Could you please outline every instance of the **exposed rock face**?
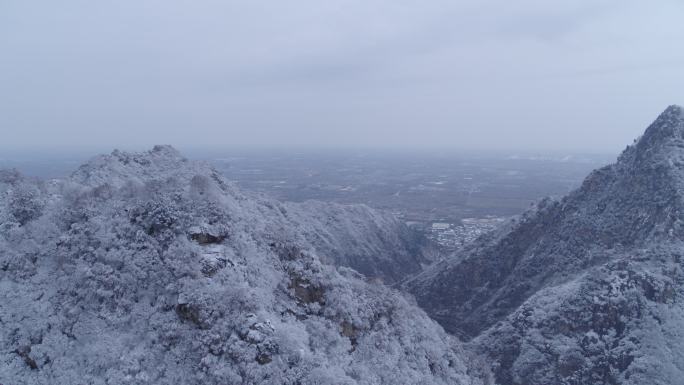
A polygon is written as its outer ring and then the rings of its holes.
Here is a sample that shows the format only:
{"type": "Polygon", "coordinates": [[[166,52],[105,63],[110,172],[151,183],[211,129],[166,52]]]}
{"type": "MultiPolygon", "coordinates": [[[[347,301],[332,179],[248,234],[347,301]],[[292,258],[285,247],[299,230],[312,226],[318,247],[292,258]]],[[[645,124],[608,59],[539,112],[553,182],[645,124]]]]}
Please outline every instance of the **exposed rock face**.
{"type": "Polygon", "coordinates": [[[0,172],[0,382],[18,384],[484,384],[486,371],[432,320],[398,293],[380,285],[370,284],[353,270],[324,265],[281,203],[242,194],[205,164],[188,161],[170,147],[159,146],[148,152],[135,154],[117,152],[91,160],[66,180],[43,183],[25,179],[15,172],[0,172]]]}
{"type": "Polygon", "coordinates": [[[492,359],[500,384],[672,384],[684,379],[684,338],[680,331],[684,323],[682,257],[684,249],[684,118],[681,107],[671,106],[657,118],[636,143],[625,150],[616,163],[597,170],[590,174],[579,189],[560,200],[543,200],[532,210],[472,244],[458,258],[433,266],[408,284],[420,304],[449,331],[471,340],[471,345],[492,359]]]}

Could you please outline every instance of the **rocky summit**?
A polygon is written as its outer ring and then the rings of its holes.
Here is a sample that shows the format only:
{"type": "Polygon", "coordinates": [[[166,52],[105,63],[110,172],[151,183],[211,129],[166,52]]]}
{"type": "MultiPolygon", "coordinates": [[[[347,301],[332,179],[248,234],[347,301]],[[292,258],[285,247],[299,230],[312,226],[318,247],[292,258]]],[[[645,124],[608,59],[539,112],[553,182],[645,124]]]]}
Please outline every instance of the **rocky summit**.
{"type": "Polygon", "coordinates": [[[433,266],[410,281],[407,286],[424,308],[449,331],[469,341],[469,345],[484,355],[491,364],[498,383],[503,385],[566,384],[679,384],[684,375],[684,275],[682,271],[684,252],[684,114],[680,106],[671,106],[665,110],[635,143],[624,151],[615,163],[592,172],[579,189],[560,199],[546,199],[499,230],[477,240],[459,255],[433,266]]]}

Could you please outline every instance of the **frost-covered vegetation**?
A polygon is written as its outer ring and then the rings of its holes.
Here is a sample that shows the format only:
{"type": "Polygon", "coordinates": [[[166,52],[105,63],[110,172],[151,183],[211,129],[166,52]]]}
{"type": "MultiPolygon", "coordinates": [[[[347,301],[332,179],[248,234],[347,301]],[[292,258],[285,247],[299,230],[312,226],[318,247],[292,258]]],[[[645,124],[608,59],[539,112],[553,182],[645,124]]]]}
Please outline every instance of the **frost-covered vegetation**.
{"type": "Polygon", "coordinates": [[[410,228],[391,214],[375,210],[365,205],[346,205],[317,201],[308,201],[301,203],[285,203],[288,219],[297,224],[306,240],[313,246],[323,260],[335,265],[350,267],[369,278],[377,278],[388,284],[394,283],[419,272],[437,256],[438,252],[433,244],[426,238],[425,234],[410,228]]]}
{"type": "Polygon", "coordinates": [[[486,384],[486,369],[409,300],[380,284],[371,283],[352,269],[323,264],[308,240],[302,212],[291,215],[289,206],[262,198],[255,198],[238,191],[207,165],[185,160],[172,148],[159,146],[148,152],[135,154],[118,152],[96,158],[79,168],[69,179],[54,181],[34,181],[9,170],[0,172],[0,378],[2,384],[442,384],[486,384]]]}
{"type": "Polygon", "coordinates": [[[579,189],[561,199],[543,199],[531,210],[465,247],[460,254],[434,264],[403,284],[444,328],[468,341],[465,347],[417,308],[412,298],[384,286],[376,277],[392,283],[419,271],[429,259],[421,239],[415,238],[397,220],[363,206],[352,207],[311,202],[286,204],[241,192],[205,164],[188,161],[170,147],[161,146],[139,154],[117,152],[93,159],[64,180],[42,181],[29,179],[14,171],[0,171],[0,382],[14,384],[489,384],[511,385],[676,384],[684,377],[684,122],[682,107],[669,107],[634,145],[627,148],[616,163],[592,172],[579,189]]]}
{"type": "Polygon", "coordinates": [[[684,114],[681,107],[671,106],[651,125],[637,142],[625,150],[616,163],[594,171],[578,190],[559,200],[547,199],[503,228],[474,242],[460,255],[432,267],[407,284],[421,305],[448,330],[469,340],[469,345],[488,357],[499,383],[503,385],[593,384],[679,384],[684,377],[684,234],[684,114]]]}

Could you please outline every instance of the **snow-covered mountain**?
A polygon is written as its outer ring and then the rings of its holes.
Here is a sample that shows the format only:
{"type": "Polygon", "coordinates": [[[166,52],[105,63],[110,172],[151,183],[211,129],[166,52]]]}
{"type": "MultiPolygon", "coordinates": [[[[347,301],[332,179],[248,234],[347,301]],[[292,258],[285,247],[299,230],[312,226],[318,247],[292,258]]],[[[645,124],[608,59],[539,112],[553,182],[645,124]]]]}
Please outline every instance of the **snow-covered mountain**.
{"type": "Polygon", "coordinates": [[[492,384],[490,369],[499,385],[586,384],[677,384],[684,376],[684,113],[681,107],[671,106],[612,164],[591,173],[580,188],[562,199],[543,199],[533,209],[466,247],[459,255],[432,265],[404,284],[424,309],[448,331],[469,341],[465,346],[447,333],[408,298],[368,277],[394,282],[419,271],[429,259],[421,242],[395,219],[363,206],[345,206],[312,202],[289,204],[239,191],[205,163],[188,161],[172,148],[163,145],[143,153],[114,152],[89,161],[64,180],[36,181],[9,170],[0,173],[0,384],[492,384]]]}
{"type": "Polygon", "coordinates": [[[495,232],[475,241],[460,256],[433,266],[406,285],[424,308],[449,331],[468,339],[471,346],[489,358],[499,383],[503,385],[584,384],[679,384],[684,378],[684,123],[684,112],[680,106],[668,107],[636,142],[625,150],[616,163],[597,170],[590,174],[579,189],[559,200],[544,199],[536,207],[495,232]]]}
{"type": "MultiPolygon", "coordinates": [[[[0,172],[0,384],[486,384],[487,369],[404,295],[369,281],[353,270],[323,263],[318,253],[329,253],[326,258],[343,258],[330,252],[349,240],[333,229],[331,240],[318,240],[317,221],[327,222],[326,216],[336,217],[337,207],[321,207],[319,217],[306,226],[307,209],[241,193],[207,165],[186,160],[171,147],[159,146],[145,153],[114,152],[89,161],[64,180],[36,181],[12,171],[0,172]]],[[[381,251],[362,242],[351,248],[355,253],[381,251]]],[[[332,218],[333,228],[360,225],[332,218]]],[[[385,224],[377,219],[371,227],[385,224]]]]}

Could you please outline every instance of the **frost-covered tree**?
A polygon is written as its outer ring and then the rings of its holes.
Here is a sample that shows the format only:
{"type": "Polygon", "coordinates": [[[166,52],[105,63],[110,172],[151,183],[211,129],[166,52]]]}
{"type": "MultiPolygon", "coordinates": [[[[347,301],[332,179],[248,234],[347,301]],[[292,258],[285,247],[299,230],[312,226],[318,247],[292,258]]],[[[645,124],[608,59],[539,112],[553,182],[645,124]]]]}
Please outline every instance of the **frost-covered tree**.
{"type": "Polygon", "coordinates": [[[469,345],[488,356],[499,383],[503,385],[590,384],[679,384],[684,376],[684,339],[680,330],[684,324],[684,162],[684,109],[672,105],[663,112],[636,143],[625,150],[615,163],[592,172],[578,189],[561,199],[546,199],[499,230],[480,239],[467,247],[462,254],[430,268],[407,284],[422,306],[448,330],[470,340],[469,345]]]}
{"type": "Polygon", "coordinates": [[[369,283],[363,276],[351,269],[324,264],[307,238],[306,225],[286,215],[287,210],[282,204],[242,193],[206,165],[186,160],[170,147],[159,146],[148,152],[135,154],[120,152],[98,157],[80,167],[69,179],[43,184],[21,179],[25,186],[18,190],[19,175],[2,174],[0,206],[0,359],[0,382],[16,384],[483,384],[488,382],[484,365],[424,314],[412,301],[382,285],[369,283]]]}

